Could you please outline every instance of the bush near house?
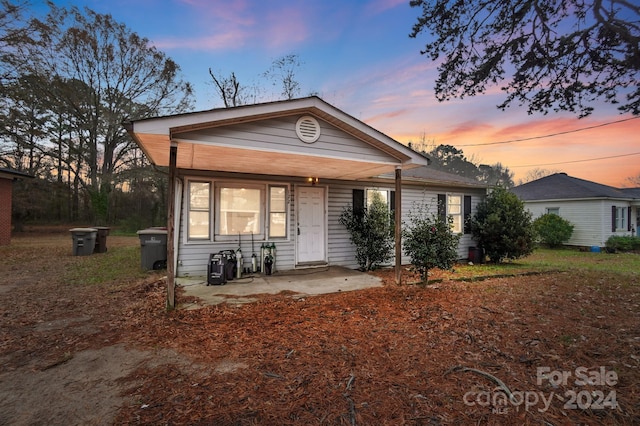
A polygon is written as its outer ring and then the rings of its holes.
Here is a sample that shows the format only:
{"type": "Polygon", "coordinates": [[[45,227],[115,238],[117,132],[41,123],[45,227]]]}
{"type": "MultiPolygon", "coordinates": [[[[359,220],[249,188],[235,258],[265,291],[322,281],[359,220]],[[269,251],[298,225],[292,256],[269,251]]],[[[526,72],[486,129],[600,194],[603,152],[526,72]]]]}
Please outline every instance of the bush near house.
{"type": "Polygon", "coordinates": [[[556,248],[561,246],[570,239],[574,229],[574,225],[572,223],[556,214],[547,213],[534,220],[533,225],[535,233],[540,242],[551,248],[556,248]]]}
{"type": "Polygon", "coordinates": [[[375,191],[372,200],[369,206],[362,209],[355,209],[351,206],[345,208],[338,221],[349,230],[351,242],[356,246],[356,259],[361,269],[365,271],[373,270],[390,260],[392,256],[393,240],[392,219],[387,204],[375,191]]]}
{"type": "Polygon", "coordinates": [[[640,251],[640,237],[634,236],[610,236],[605,243],[606,250],[609,252],[619,252],[640,251]]]}
{"type": "Polygon", "coordinates": [[[460,236],[452,232],[453,219],[448,215],[446,219],[434,213],[429,213],[427,206],[422,206],[410,211],[408,215],[410,222],[404,225],[402,233],[404,250],[411,258],[412,265],[416,268],[424,282],[428,281],[428,270],[434,268],[448,270],[452,268],[457,259],[457,249],[460,236]]]}
{"type": "Polygon", "coordinates": [[[524,203],[514,194],[501,187],[497,187],[482,201],[478,205],[476,213],[469,222],[471,231],[480,248],[484,249],[486,254],[493,263],[498,263],[505,259],[516,259],[532,253],[534,245],[534,234],[531,215],[524,207],[524,203]]]}

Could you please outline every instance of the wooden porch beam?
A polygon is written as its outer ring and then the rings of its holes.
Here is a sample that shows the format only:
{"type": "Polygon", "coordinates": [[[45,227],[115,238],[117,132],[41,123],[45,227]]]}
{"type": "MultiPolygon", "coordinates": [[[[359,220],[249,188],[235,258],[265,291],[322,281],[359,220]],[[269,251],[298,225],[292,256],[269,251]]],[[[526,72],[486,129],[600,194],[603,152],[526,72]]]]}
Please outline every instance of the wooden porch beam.
{"type": "Polygon", "coordinates": [[[167,301],[166,306],[167,310],[171,310],[175,308],[175,271],[174,256],[175,252],[174,235],[175,231],[174,227],[175,209],[175,184],[177,157],[177,143],[171,142],[170,150],[169,165],[168,190],[168,200],[167,207],[168,211],[167,218],[167,301]]]}
{"type": "Polygon", "coordinates": [[[402,266],[402,255],[401,232],[401,227],[402,219],[401,215],[402,211],[401,209],[402,195],[401,167],[396,167],[395,172],[395,210],[394,214],[395,220],[395,284],[401,284],[402,266]]]}

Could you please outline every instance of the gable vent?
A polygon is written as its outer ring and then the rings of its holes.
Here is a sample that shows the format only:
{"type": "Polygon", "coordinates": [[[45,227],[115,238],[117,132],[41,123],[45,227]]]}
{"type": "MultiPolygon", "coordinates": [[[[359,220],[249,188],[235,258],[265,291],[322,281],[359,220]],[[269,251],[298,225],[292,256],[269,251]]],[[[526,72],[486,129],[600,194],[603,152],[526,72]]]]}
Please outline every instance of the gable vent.
{"type": "Polygon", "coordinates": [[[320,124],[314,117],[310,116],[304,116],[300,117],[296,123],[296,133],[300,140],[306,143],[312,143],[317,141],[320,135],[320,124]]]}

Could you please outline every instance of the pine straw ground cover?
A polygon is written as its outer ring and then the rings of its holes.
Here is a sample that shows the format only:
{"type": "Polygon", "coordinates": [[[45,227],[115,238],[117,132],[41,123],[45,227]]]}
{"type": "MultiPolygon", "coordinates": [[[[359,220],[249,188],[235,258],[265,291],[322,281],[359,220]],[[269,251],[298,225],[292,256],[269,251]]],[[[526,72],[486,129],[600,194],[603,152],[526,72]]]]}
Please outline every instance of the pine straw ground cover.
{"type": "MultiPolygon", "coordinates": [[[[106,274],[102,282],[86,285],[69,272],[100,258],[74,258],[61,251],[44,256],[41,249],[14,249],[1,251],[7,261],[0,272],[11,275],[10,285],[1,291],[0,356],[3,362],[0,372],[24,368],[52,371],[83,350],[106,348],[118,344],[145,351],[174,351],[183,361],[170,364],[145,363],[116,383],[125,403],[105,424],[317,425],[580,424],[640,424],[640,285],[637,271],[616,271],[562,269],[556,262],[548,268],[562,271],[519,276],[527,269],[514,267],[514,276],[460,282],[454,274],[440,272],[431,277],[433,285],[392,285],[392,271],[378,272],[386,284],[380,288],[301,298],[286,293],[261,297],[258,302],[239,306],[225,304],[194,310],[164,311],[165,282],[156,273],[115,281],[106,274]],[[62,329],[49,330],[33,326],[54,319],[76,319],[62,329]],[[585,373],[593,383],[576,384],[576,375],[585,373]]],[[[126,268],[116,248],[109,253],[118,263],[114,268],[126,268]]],[[[178,288],[179,303],[187,301],[178,288]]],[[[61,382],[60,393],[71,389],[61,382]]]]}

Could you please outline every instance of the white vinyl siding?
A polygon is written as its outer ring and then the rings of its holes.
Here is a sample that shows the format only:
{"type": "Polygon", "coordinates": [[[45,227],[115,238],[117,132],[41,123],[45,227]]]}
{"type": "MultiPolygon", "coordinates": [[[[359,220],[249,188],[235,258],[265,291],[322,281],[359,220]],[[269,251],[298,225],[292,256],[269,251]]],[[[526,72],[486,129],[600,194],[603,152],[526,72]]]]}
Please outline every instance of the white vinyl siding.
{"type": "Polygon", "coordinates": [[[283,152],[306,154],[345,159],[376,161],[397,161],[380,150],[319,119],[322,137],[315,143],[305,143],[298,138],[295,129],[295,125],[299,116],[290,116],[270,119],[252,123],[245,123],[184,133],[180,135],[181,139],[190,140],[196,140],[201,143],[231,147],[246,148],[249,143],[252,149],[268,152],[279,150],[283,152]]]}
{"type": "MultiPolygon", "coordinates": [[[[525,201],[525,206],[532,214],[533,220],[547,213],[547,209],[558,209],[559,215],[570,222],[574,225],[574,230],[572,236],[566,244],[568,245],[586,247],[596,246],[603,247],[607,239],[615,233],[612,230],[612,206],[618,206],[622,207],[623,201],[617,201],[597,199],[590,200],[571,200],[525,201]]],[[[630,235],[627,230],[625,218],[625,227],[618,232],[630,235]]]]}
{"type": "MultiPolygon", "coordinates": [[[[264,244],[276,244],[276,271],[282,271],[295,269],[295,238],[296,234],[295,187],[299,181],[260,181],[260,176],[250,176],[246,179],[232,182],[241,186],[263,185],[265,192],[266,213],[264,219],[266,223],[271,222],[271,213],[280,214],[278,210],[282,205],[280,201],[270,202],[280,197],[281,191],[275,191],[280,195],[271,200],[271,188],[285,188],[286,229],[288,234],[283,238],[268,237],[253,235],[253,246],[251,234],[229,235],[222,239],[198,240],[192,241],[186,238],[186,225],[189,208],[189,202],[182,203],[181,222],[179,228],[181,235],[179,242],[177,276],[205,276],[209,254],[224,250],[236,250],[241,247],[246,267],[250,264],[252,252],[260,256],[260,246],[264,244]]],[[[320,181],[327,189],[327,260],[330,265],[341,266],[354,269],[358,267],[348,231],[339,222],[339,218],[344,208],[353,203],[353,189],[367,190],[374,189],[391,194],[395,189],[392,179],[388,185],[363,182],[339,181],[320,181]]],[[[402,191],[402,220],[407,222],[410,210],[425,203],[437,213],[437,194],[450,192],[452,188],[442,187],[430,187],[427,191],[423,185],[404,184],[402,191]]],[[[458,250],[459,259],[466,259],[468,255],[468,247],[476,245],[469,234],[462,234],[458,250]]],[[[475,212],[477,204],[484,196],[484,189],[462,190],[460,194],[471,195],[472,211],[475,212]]],[[[232,180],[210,177],[213,192],[218,185],[228,185],[232,180]]],[[[410,263],[410,258],[403,254],[402,263],[406,265],[410,263]]],[[[183,195],[187,200],[190,194],[185,189],[183,195]]],[[[193,177],[192,180],[205,180],[193,177]]],[[[270,229],[264,229],[268,235],[270,229]]]]}

